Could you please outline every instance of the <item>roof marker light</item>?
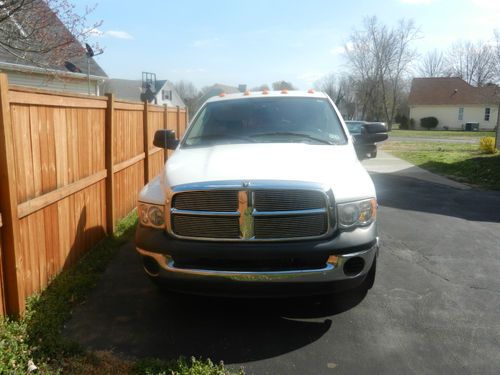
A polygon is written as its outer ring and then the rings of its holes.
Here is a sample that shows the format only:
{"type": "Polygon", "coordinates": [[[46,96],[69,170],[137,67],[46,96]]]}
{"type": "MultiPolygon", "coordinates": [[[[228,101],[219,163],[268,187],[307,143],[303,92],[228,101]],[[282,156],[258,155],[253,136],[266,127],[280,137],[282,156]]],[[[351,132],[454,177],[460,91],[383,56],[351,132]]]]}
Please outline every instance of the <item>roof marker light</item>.
{"type": "Polygon", "coordinates": [[[306,92],[310,94],[314,94],[315,92],[315,90],[314,89],[310,89],[306,92]]]}
{"type": "Polygon", "coordinates": [[[221,92],[220,94],[219,92],[219,97],[224,97],[226,95],[225,92],[221,92]]]}
{"type": "Polygon", "coordinates": [[[281,94],[288,94],[288,90],[286,89],[282,89],[281,92],[281,94]]]}

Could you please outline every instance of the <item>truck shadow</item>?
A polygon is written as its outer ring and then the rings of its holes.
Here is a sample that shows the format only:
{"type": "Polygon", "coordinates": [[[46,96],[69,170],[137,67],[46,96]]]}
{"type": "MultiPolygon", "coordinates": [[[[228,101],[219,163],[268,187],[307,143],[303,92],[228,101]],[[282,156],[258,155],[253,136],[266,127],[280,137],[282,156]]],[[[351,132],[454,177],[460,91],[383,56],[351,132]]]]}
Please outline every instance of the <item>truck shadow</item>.
{"type": "Polygon", "coordinates": [[[404,176],[388,173],[380,173],[370,172],[376,188],[378,200],[380,205],[405,210],[409,210],[450,216],[472,221],[491,222],[500,223],[500,210],[492,209],[494,207],[500,207],[500,191],[490,191],[474,189],[465,190],[404,176]]]}
{"type": "Polygon", "coordinates": [[[98,286],[90,296],[87,302],[74,311],[73,317],[66,327],[65,335],[89,349],[100,350],[111,350],[121,355],[139,358],[152,357],[166,359],[193,356],[231,363],[241,363],[273,357],[296,350],[318,340],[333,327],[331,317],[351,309],[363,300],[365,293],[340,294],[332,298],[268,299],[235,299],[202,297],[179,295],[161,291],[151,284],[140,267],[140,260],[131,243],[124,247],[103,276],[98,286]]]}

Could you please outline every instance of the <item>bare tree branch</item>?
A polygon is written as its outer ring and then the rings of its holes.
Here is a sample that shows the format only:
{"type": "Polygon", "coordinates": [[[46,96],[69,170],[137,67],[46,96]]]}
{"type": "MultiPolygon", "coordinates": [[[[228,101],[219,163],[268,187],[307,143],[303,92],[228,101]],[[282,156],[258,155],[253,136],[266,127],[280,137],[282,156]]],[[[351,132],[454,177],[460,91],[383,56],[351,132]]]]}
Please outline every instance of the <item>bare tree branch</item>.
{"type": "Polygon", "coordinates": [[[442,52],[435,49],[432,51],[428,52],[422,61],[418,69],[419,72],[422,77],[441,77],[449,75],[445,68],[445,60],[444,56],[442,52]]]}
{"type": "Polygon", "coordinates": [[[83,14],[76,13],[74,4],[67,0],[2,0],[0,4],[0,49],[13,57],[14,61],[47,68],[60,67],[68,60],[85,55],[85,51],[80,43],[85,42],[92,31],[102,23],[100,21],[89,27],[87,23],[87,18],[94,8],[87,8],[83,14]]]}
{"type": "Polygon", "coordinates": [[[493,81],[496,75],[495,58],[493,50],[491,46],[483,42],[479,41],[475,43],[468,41],[462,41],[454,44],[449,51],[446,57],[446,64],[450,75],[459,77],[463,79],[468,83],[475,86],[483,86],[493,81]]]}
{"type": "Polygon", "coordinates": [[[356,96],[358,104],[361,108],[361,118],[371,120],[383,120],[387,122],[390,129],[398,106],[398,94],[401,90],[401,82],[409,71],[410,64],[416,56],[416,52],[412,47],[412,42],[419,37],[419,31],[412,20],[400,20],[395,28],[390,29],[378,21],[376,17],[371,17],[364,20],[364,28],[353,32],[346,46],[346,55],[351,67],[357,92],[356,96]]]}

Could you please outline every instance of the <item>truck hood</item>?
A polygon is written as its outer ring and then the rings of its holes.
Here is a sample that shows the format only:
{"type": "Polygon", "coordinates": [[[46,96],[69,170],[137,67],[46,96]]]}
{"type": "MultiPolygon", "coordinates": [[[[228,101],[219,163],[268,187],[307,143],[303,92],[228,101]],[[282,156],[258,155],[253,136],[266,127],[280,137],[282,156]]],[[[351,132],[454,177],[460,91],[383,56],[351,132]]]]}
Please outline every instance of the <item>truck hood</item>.
{"type": "Polygon", "coordinates": [[[218,145],[209,147],[177,149],[167,162],[164,175],[162,179],[164,184],[171,187],[184,184],[205,182],[242,180],[246,181],[259,180],[299,181],[320,183],[331,187],[338,202],[375,196],[375,190],[370,177],[357,158],[351,144],[330,146],[326,145],[313,145],[301,143],[264,143],[260,144],[244,144],[218,145]]]}

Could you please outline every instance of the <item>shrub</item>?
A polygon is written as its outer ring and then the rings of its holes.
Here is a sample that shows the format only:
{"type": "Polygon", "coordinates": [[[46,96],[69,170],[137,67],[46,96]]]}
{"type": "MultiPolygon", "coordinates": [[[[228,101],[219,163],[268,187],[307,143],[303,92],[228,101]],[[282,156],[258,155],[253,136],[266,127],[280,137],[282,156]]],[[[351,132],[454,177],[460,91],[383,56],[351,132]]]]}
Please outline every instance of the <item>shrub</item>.
{"type": "Polygon", "coordinates": [[[428,117],[422,118],[420,119],[420,123],[421,127],[425,128],[429,130],[429,129],[437,127],[438,123],[438,119],[434,117],[430,116],[432,117],[428,117]]]}
{"type": "Polygon", "coordinates": [[[488,154],[493,154],[496,152],[495,145],[495,138],[493,137],[481,137],[480,140],[479,147],[481,152],[488,154]]]}
{"type": "Polygon", "coordinates": [[[399,128],[403,130],[408,130],[409,128],[409,122],[408,118],[404,115],[402,115],[399,120],[400,127],[399,128]]]}

